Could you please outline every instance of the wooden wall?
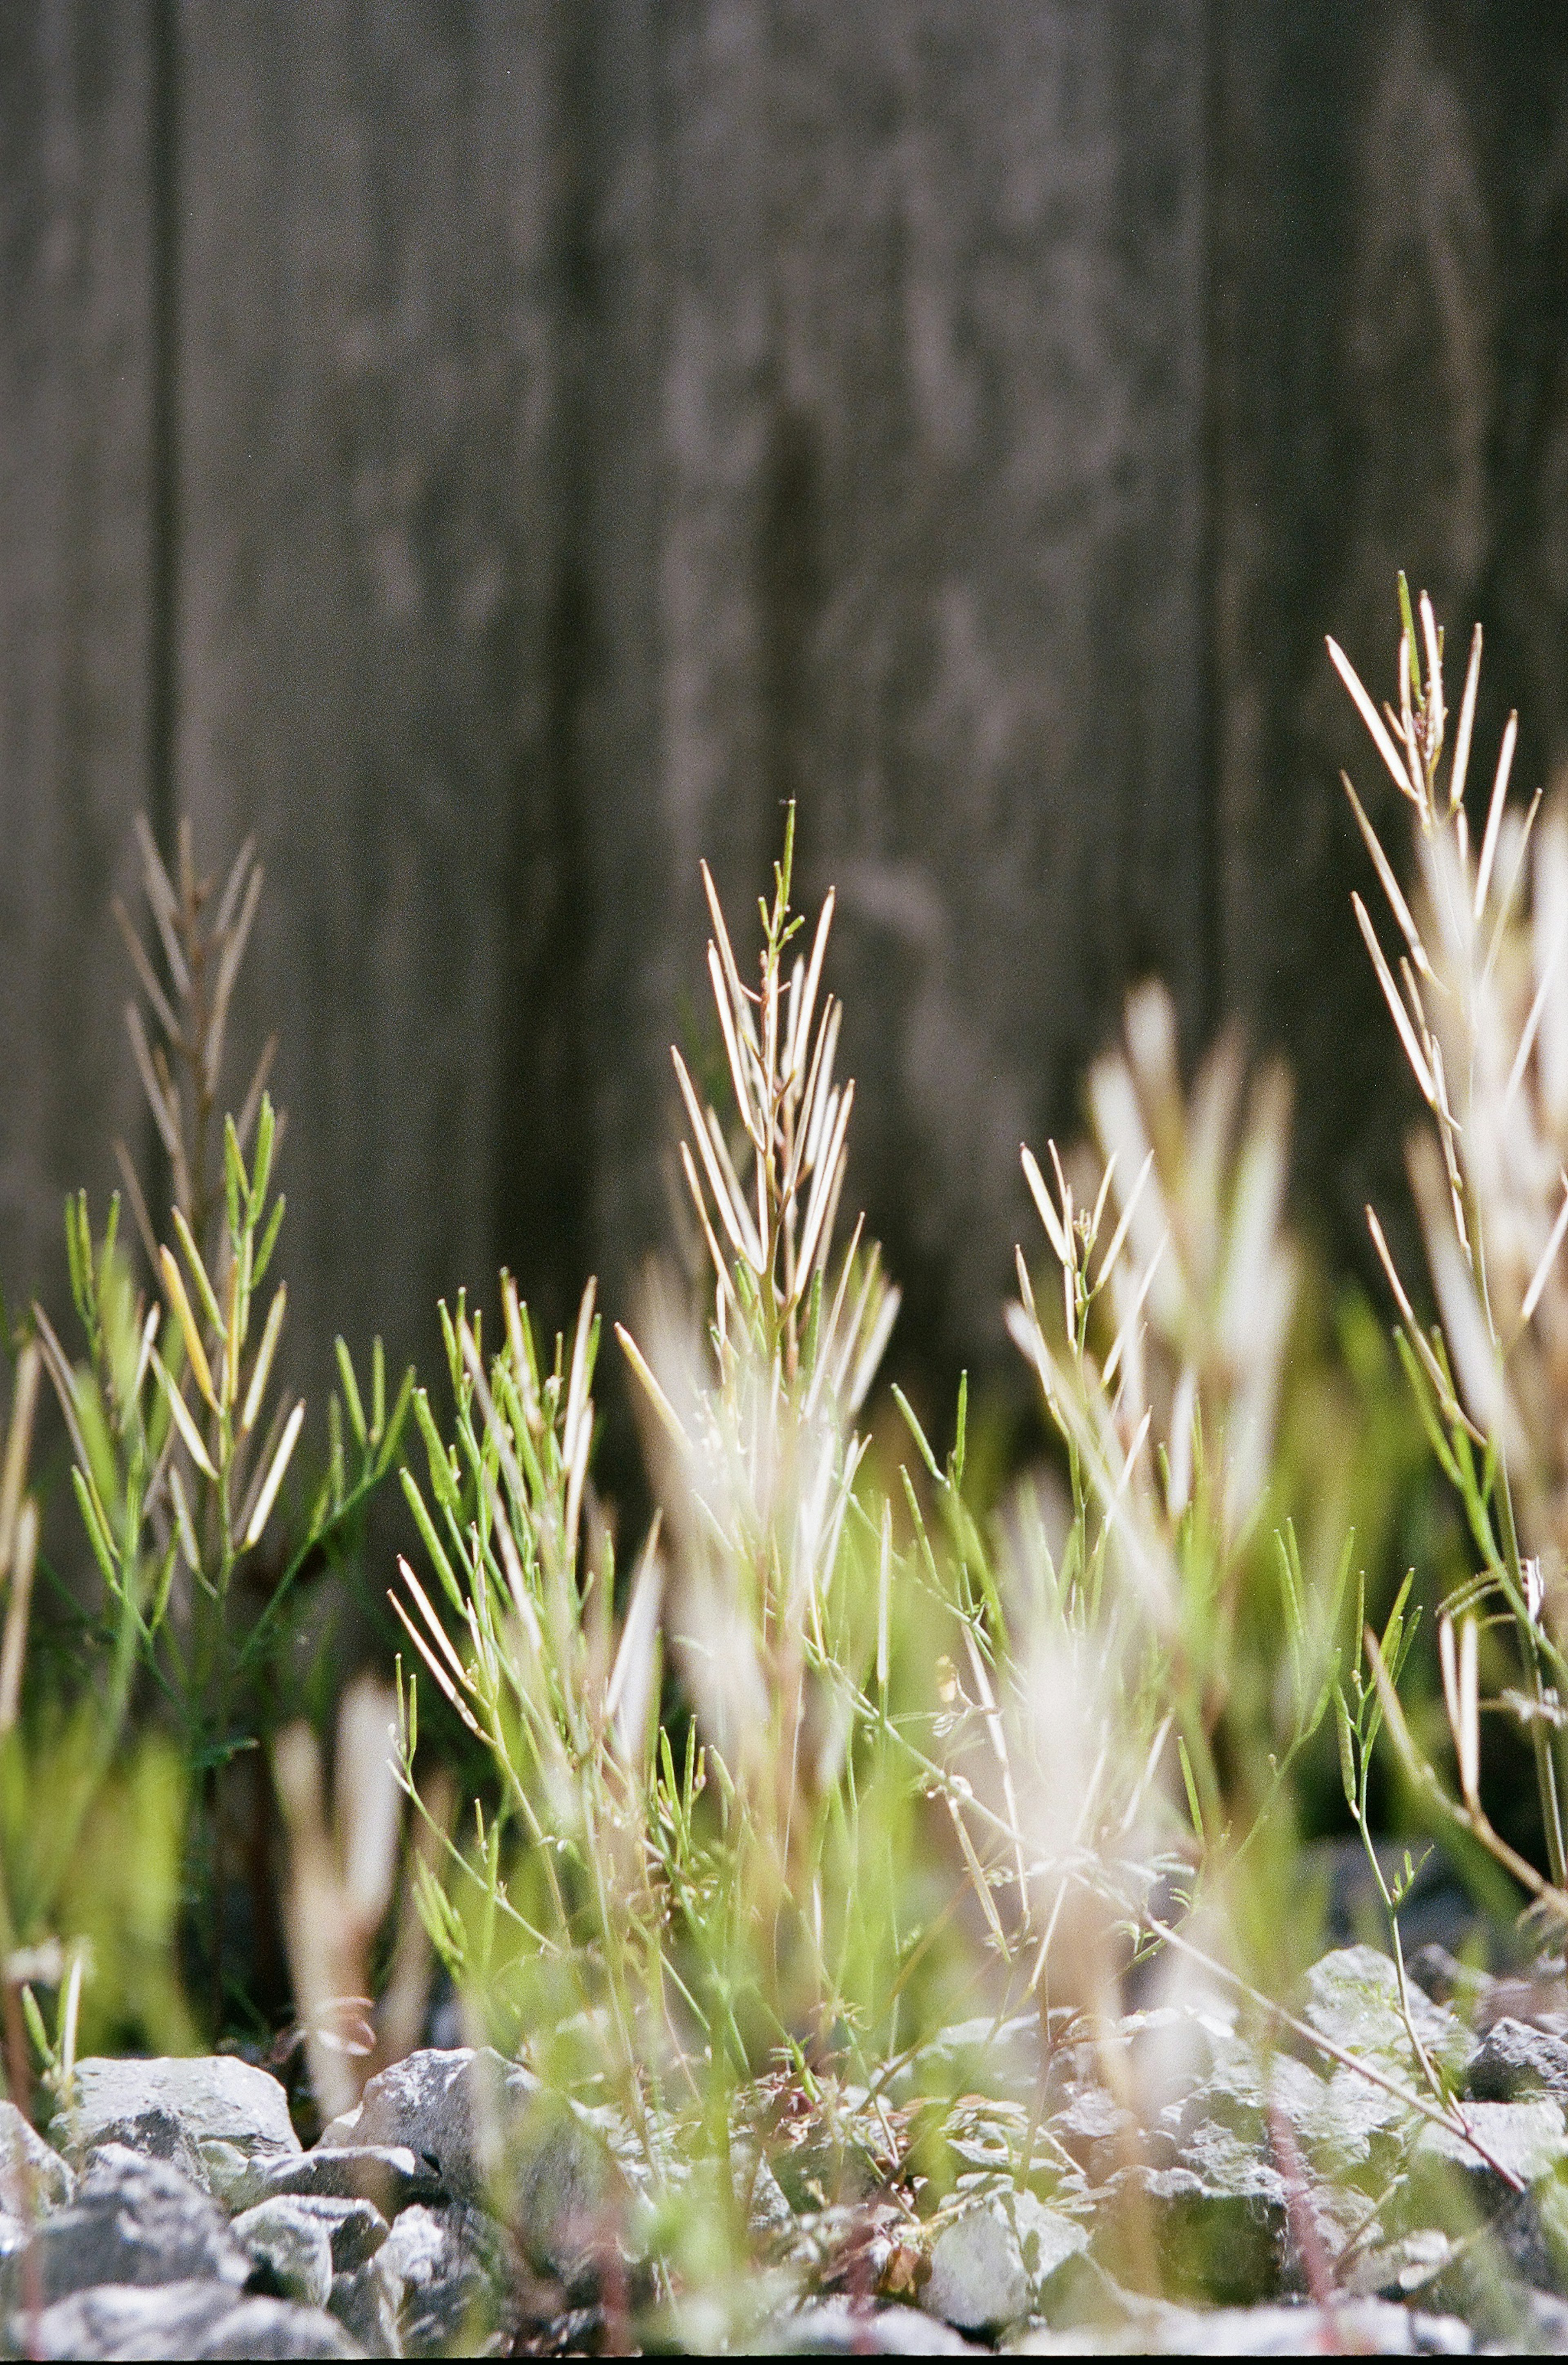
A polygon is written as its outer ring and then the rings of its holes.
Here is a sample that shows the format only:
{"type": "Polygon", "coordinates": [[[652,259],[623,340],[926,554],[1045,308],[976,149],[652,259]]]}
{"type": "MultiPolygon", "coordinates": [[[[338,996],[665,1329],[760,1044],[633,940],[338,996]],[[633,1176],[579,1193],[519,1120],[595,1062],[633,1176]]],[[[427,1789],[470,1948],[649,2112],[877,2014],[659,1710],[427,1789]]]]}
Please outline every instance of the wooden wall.
{"type": "Polygon", "coordinates": [[[1515,783],[1528,791],[1568,765],[1568,12],[1527,0],[1226,0],[1216,23],[1211,140],[1212,731],[1221,999],[1289,1049],[1298,1072],[1298,1134],[1304,1174],[1341,1243],[1361,1245],[1366,1197],[1394,1206],[1402,1190],[1400,1139],[1417,1107],[1347,909],[1367,861],[1336,779],[1346,763],[1395,845],[1407,837],[1387,775],[1380,783],[1321,644],[1331,630],[1382,690],[1394,688],[1394,572],[1428,588],[1462,654],[1478,616],[1487,637],[1473,779],[1485,796],[1508,707],[1521,712],[1515,783]]]}
{"type": "Polygon", "coordinates": [[[1392,1063],[1346,909],[1357,869],[1334,778],[1354,742],[1320,657],[1324,629],[1386,673],[1393,567],[1427,580],[1456,625],[1486,616],[1495,698],[1518,700],[1534,777],[1568,754],[1568,17],[1539,7],[1411,0],[10,0],[0,26],[0,1281],[59,1299],[58,1200],[77,1179],[108,1188],[107,1134],[137,1120],[118,1011],[129,981],[106,911],[140,808],[166,837],[185,809],[211,863],[255,829],[270,879],[240,1016],[243,1039],[280,1028],[297,1369],[319,1390],[334,1330],[430,1360],[434,1299],[509,1262],[557,1319],[589,1269],[622,1309],[645,1250],[665,1237],[670,1036],[701,1021],[700,853],[744,913],[797,796],[804,885],[842,893],[836,974],[859,1091],[855,1183],[910,1291],[906,1358],[935,1373],[1002,1359],[998,1312],[1024,1212],[1016,1144],[1072,1125],[1077,1079],[1134,974],[1157,967],[1173,982],[1191,1048],[1232,1010],[1297,1059],[1309,1174],[1348,1238],[1368,1178],[1389,1171],[1392,1063]]]}

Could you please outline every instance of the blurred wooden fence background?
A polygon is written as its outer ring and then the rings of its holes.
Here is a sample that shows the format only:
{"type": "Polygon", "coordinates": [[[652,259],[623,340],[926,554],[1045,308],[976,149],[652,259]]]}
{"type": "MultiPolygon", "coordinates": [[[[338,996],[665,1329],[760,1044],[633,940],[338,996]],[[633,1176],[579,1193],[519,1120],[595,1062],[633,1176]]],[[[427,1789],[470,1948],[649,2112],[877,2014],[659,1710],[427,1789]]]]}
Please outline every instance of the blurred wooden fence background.
{"type": "Polygon", "coordinates": [[[1167,974],[1193,1049],[1229,1013],[1295,1060],[1304,1169],[1347,1239],[1370,1177],[1393,1171],[1394,1059],[1346,906],[1361,861],[1335,781],[1356,736],[1320,654],[1326,628],[1387,682],[1395,565],[1429,586],[1455,630],[1486,620],[1492,712],[1517,700],[1530,785],[1568,749],[1568,10],[1506,0],[6,0],[0,56],[0,1280],[61,1297],[60,1197],[78,1179],[107,1194],[111,1130],[141,1124],[119,1016],[129,981],[107,899],[134,890],[131,817],[191,812],[208,864],[256,831],[270,880],[242,998],[241,1036],[280,1029],[297,1367],[319,1389],[334,1329],[429,1356],[434,1299],[509,1262],[554,1317],[593,1268],[618,1310],[666,1223],[659,1160],[675,1121],[666,1044],[702,1002],[700,853],[744,913],[798,795],[804,885],[839,884],[847,1065],[860,1079],[854,1187],[910,1289],[906,1356],[995,1367],[1012,1241],[1026,1222],[1016,1146],[1072,1125],[1076,1081],[1137,972],[1167,974]]]}

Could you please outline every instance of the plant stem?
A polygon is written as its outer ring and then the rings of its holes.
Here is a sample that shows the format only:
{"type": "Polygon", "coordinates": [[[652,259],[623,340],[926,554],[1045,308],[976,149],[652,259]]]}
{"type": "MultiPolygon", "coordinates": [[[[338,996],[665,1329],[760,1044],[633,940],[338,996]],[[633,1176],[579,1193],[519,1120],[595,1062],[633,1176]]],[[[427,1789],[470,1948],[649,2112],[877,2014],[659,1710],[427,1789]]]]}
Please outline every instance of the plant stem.
{"type": "MultiPolygon", "coordinates": [[[[1543,1713],[1530,1719],[1532,1744],[1552,1881],[1561,1889],[1568,1873],[1555,1765],[1547,1721],[1543,1713]]],[[[1521,1605],[1527,1598],[1506,1460],[1499,1449],[1497,1463],[1499,1511],[1507,1565],[1521,1605]]],[[[1516,1610],[1516,1625],[1538,1709],[1544,1706],[1544,1690],[1535,1630],[1527,1607],[1522,1620],[1516,1610]]]]}

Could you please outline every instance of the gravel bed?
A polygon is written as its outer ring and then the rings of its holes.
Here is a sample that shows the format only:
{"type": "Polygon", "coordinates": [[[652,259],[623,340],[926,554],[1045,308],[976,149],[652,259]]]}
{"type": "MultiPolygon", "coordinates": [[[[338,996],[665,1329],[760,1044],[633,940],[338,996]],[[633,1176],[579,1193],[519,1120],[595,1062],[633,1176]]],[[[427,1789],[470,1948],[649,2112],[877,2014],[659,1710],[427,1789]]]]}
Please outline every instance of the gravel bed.
{"type": "MultiPolygon", "coordinates": [[[[655,2206],[633,2147],[610,2116],[568,2106],[490,2051],[425,2049],[370,2081],[359,2108],[302,2150],[277,2080],[236,2058],[81,2062],[73,2101],[42,2140],[10,2105],[0,2106],[0,2318],[8,2354],[48,2358],[438,2356],[608,2352],[641,2337],[664,2348],[729,2346],[776,2353],[1462,2353],[1568,2349],[1568,1992],[1559,1963],[1511,1980],[1467,1972],[1434,1946],[1417,1958],[1416,2033],[1453,2100],[1446,2113],[1417,2081],[1387,1958],[1359,1945],[1327,1955],[1308,1977],[1302,2016],[1325,2042],[1378,2073],[1372,2079],[1301,2039],[1266,2051],[1215,2004],[1137,2012],[1092,2039],[1065,2014],[955,2031],[886,2094],[804,2098],[774,2080],[755,2136],[737,2125],[732,2165],[748,2166],[755,2272],[743,2294],[681,2293],[646,2268],[655,2206]]],[[[694,2175],[672,2147],[668,2182],[694,2175]]]]}

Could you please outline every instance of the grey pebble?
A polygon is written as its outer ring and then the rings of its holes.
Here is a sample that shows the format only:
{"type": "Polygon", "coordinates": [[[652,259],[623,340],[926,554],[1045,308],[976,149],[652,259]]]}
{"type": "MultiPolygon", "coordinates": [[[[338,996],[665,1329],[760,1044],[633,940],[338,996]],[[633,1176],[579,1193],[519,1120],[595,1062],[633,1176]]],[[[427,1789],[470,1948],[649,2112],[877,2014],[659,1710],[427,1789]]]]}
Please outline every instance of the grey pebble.
{"type": "Polygon", "coordinates": [[[942,2228],[931,2247],[931,2274],[919,2297],[924,2313],[960,2331],[993,2332],[1025,2316],[1032,2291],[1018,2236],[1001,2201],[978,2203],[967,2209],[942,2228]]]}
{"type": "Polygon", "coordinates": [[[296,2158],[282,2159],[265,2169],[262,2176],[266,2196],[309,2195],[347,2199],[362,2198],[374,2202],[388,2219],[411,2203],[442,2197],[443,2187],[433,2169],[407,2146],[331,2145],[322,2142],[296,2158]]]}
{"type": "MultiPolygon", "coordinates": [[[[160,2285],[197,2279],[241,2287],[252,2272],[252,2259],[213,2201],[167,2163],[144,2158],[112,2143],[97,2149],[82,2177],[73,2201],[44,2220],[35,2235],[28,2273],[37,2272],[39,2294],[48,2302],[102,2284],[160,2285]]],[[[14,2306],[23,2300],[23,2258],[19,2253],[5,2262],[6,2296],[14,2306]]]]}
{"type": "Polygon", "coordinates": [[[301,2152],[282,2084],[268,2073],[230,2055],[188,2058],[87,2058],[75,2065],[73,2103],[61,2113],[52,2130],[69,2158],[76,2161],[106,2142],[118,2142],[148,2157],[165,2158],[190,2176],[198,2161],[200,2179],[226,2206],[241,2207],[266,2195],[252,2189],[260,2168],[301,2152]]]}
{"type": "Polygon", "coordinates": [[[330,2227],[295,2198],[280,2197],[257,2204],[235,2218],[231,2229],[257,2266],[268,2278],[276,2295],[316,2306],[324,2306],[332,2288],[333,2262],[330,2227]]]}
{"type": "Polygon", "coordinates": [[[466,2353],[481,2352],[498,2331],[505,2313],[505,2236],[501,2227],[471,2204],[449,2203],[439,2207],[416,2203],[400,2214],[393,2225],[384,2254],[404,2285],[402,2336],[405,2353],[412,2357],[445,2353],[461,2341],[466,2353]]]}
{"type": "Polygon", "coordinates": [[[946,2325],[902,2303],[869,2310],[837,2297],[806,2303],[757,2336],[757,2354],[921,2355],[985,2353],[946,2325]]]}
{"type": "Polygon", "coordinates": [[[487,2048],[417,2051],[368,2081],[359,2105],[323,2131],[323,2146],[404,2147],[428,2165],[452,2200],[478,2202],[498,2192],[507,2218],[535,2265],[570,2283],[599,2242],[605,2217],[625,2199],[624,2180],[602,2136],[566,2099],[547,2092],[531,2072],[487,2048]]]}
{"type": "Polygon", "coordinates": [[[1494,2022],[1470,2067],[1466,2091],[1475,2099],[1503,2102],[1546,2097],[1561,2104],[1568,2102],[1568,2043],[1506,2015],[1494,2022]]]}
{"type": "Polygon", "coordinates": [[[332,2316],[345,2327],[367,2355],[396,2358],[404,2355],[398,2323],[405,2292],[401,2277],[383,2248],[357,2268],[335,2277],[328,2304],[332,2316]]]}
{"type": "Polygon", "coordinates": [[[7,2211],[21,2218],[66,2204],[73,2196],[76,2178],[67,2161],[38,2134],[14,2102],[0,2099],[0,2200],[7,2211]]]}
{"type": "Polygon", "coordinates": [[[84,2291],[45,2308],[30,2318],[22,2313],[11,2318],[11,2340],[17,2353],[45,2359],[273,2359],[353,2358],[364,2353],[352,2337],[325,2312],[267,2297],[241,2297],[226,2285],[193,2280],[154,2290],[114,2285],[84,2291]]]}

